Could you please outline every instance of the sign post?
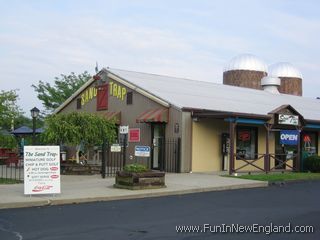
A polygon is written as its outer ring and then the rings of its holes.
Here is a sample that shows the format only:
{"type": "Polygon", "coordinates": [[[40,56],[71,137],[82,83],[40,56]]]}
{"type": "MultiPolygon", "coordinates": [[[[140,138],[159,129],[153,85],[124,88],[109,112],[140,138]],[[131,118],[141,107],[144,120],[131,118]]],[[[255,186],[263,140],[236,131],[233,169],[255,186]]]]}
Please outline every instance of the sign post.
{"type": "Polygon", "coordinates": [[[119,129],[120,134],[123,134],[124,135],[123,142],[123,166],[127,165],[126,164],[126,149],[127,139],[127,135],[129,131],[129,126],[120,126],[120,131],[119,129]]]}
{"type": "Polygon", "coordinates": [[[24,149],[24,195],[43,194],[54,194],[61,193],[60,170],[60,146],[25,146],[24,149]]]}

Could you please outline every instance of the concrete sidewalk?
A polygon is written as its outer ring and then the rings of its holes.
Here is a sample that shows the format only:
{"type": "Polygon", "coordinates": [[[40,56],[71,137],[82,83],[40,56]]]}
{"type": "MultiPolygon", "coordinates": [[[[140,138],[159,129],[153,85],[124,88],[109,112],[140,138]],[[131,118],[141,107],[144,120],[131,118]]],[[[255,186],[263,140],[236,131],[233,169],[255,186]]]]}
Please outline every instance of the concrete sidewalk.
{"type": "Polygon", "coordinates": [[[194,173],[186,173],[178,174],[166,173],[166,182],[167,188],[143,190],[131,190],[117,189],[113,188],[114,178],[101,179],[100,175],[88,176],[62,176],[61,187],[61,194],[55,195],[35,195],[31,196],[23,194],[23,184],[4,185],[0,185],[0,209],[9,208],[29,207],[77,203],[126,199],[140,198],[160,196],[175,195],[211,191],[215,191],[237,189],[244,188],[265,187],[269,184],[266,182],[238,179],[234,178],[222,177],[214,174],[194,173]]]}

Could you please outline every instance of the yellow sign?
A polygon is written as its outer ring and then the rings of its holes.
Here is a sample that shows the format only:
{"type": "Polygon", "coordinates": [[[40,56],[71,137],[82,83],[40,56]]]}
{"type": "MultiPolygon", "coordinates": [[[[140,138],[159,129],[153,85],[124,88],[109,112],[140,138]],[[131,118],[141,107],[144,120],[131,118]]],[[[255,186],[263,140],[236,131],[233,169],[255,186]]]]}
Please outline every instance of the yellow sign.
{"type": "Polygon", "coordinates": [[[127,92],[126,88],[119,85],[113,82],[110,82],[109,85],[110,90],[108,91],[110,91],[110,95],[116,97],[121,100],[124,100],[124,98],[127,92]]]}
{"type": "Polygon", "coordinates": [[[81,105],[85,105],[87,103],[95,97],[97,96],[97,89],[94,87],[90,87],[81,94],[81,105]]]}

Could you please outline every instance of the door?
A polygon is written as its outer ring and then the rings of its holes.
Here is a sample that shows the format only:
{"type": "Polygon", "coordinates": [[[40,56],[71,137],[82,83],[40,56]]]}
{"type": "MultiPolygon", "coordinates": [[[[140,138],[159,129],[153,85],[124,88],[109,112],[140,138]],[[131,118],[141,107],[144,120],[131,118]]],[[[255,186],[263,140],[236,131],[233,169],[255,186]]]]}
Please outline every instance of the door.
{"type": "Polygon", "coordinates": [[[299,146],[295,145],[281,144],[280,141],[280,132],[275,132],[275,163],[276,169],[286,169],[286,161],[292,159],[290,160],[294,160],[294,158],[296,158],[297,151],[299,146]]]}
{"type": "Polygon", "coordinates": [[[152,127],[152,169],[163,170],[164,170],[164,146],[165,148],[164,141],[165,138],[164,133],[164,126],[166,125],[160,124],[153,124],[152,127]]]}

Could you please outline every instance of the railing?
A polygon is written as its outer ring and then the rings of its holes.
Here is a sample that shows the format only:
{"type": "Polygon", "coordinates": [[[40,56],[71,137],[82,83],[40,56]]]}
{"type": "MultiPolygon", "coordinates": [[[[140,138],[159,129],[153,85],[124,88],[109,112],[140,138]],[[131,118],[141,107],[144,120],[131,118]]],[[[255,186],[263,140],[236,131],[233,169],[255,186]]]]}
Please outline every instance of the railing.
{"type": "Polygon", "coordinates": [[[255,159],[248,159],[243,157],[243,154],[236,154],[235,153],[234,158],[235,163],[240,161],[246,163],[234,169],[233,172],[238,172],[242,169],[248,166],[252,166],[253,168],[246,171],[257,171],[268,172],[284,170],[288,171],[293,171],[297,170],[295,166],[296,161],[298,161],[297,159],[298,155],[296,154],[277,154],[273,153],[269,154],[257,154],[259,153],[255,154],[255,159]],[[258,160],[263,160],[263,167],[257,165],[258,160]],[[275,165],[271,168],[270,169],[271,164],[271,160],[274,160],[275,165]],[[294,163],[292,165],[288,164],[289,161],[292,161],[294,163]]]}
{"type": "Polygon", "coordinates": [[[252,166],[257,169],[261,171],[265,171],[265,169],[255,164],[256,162],[262,159],[264,159],[265,155],[266,154],[255,154],[256,158],[252,160],[251,160],[244,158],[242,154],[237,154],[235,155],[236,161],[244,161],[245,163],[245,164],[241,166],[234,170],[236,172],[240,170],[241,169],[245,168],[247,166],[252,166]]]}

